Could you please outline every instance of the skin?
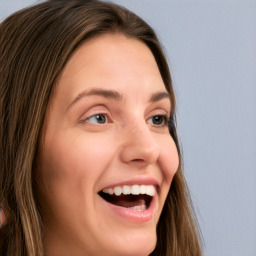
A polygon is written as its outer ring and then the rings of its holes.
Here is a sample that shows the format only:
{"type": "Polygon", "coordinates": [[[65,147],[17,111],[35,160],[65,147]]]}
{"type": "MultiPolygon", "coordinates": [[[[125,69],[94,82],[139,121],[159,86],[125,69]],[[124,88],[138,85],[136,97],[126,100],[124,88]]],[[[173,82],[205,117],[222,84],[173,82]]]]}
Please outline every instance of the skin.
{"type": "Polygon", "coordinates": [[[107,34],[90,40],[83,44],[73,55],[65,67],[61,75],[55,92],[49,105],[44,127],[44,133],[39,146],[37,166],[37,174],[39,182],[38,191],[42,207],[43,223],[45,230],[46,252],[48,256],[57,255],[112,255],[124,256],[133,255],[147,255],[154,249],[156,242],[156,227],[173,177],[178,167],[179,161],[176,147],[162,116],[170,117],[171,109],[170,98],[165,96],[160,99],[152,101],[152,95],[161,92],[167,93],[154,58],[148,47],[138,40],[128,38],[122,35],[107,34]],[[109,208],[98,194],[99,191],[113,184],[133,179],[142,179],[146,177],[152,178],[160,185],[156,197],[157,203],[153,218],[143,223],[137,223],[118,215],[109,208]],[[99,89],[116,91],[108,94],[96,93],[99,89]],[[160,117],[160,123],[155,122],[155,116],[160,117]],[[100,119],[95,118],[97,114],[101,114],[100,119]]]}

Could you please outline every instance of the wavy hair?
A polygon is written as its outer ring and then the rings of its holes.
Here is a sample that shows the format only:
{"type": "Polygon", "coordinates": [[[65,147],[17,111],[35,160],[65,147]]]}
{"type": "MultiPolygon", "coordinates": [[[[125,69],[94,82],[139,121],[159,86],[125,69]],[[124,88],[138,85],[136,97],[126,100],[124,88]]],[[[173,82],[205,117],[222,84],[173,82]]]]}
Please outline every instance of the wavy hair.
{"type": "MultiPolygon", "coordinates": [[[[0,205],[5,215],[5,224],[0,230],[0,249],[1,255],[14,256],[40,256],[44,256],[43,229],[39,204],[35,188],[36,184],[33,173],[33,167],[49,101],[53,93],[58,79],[65,65],[73,53],[81,44],[94,37],[109,33],[121,33],[127,37],[139,40],[149,47],[154,56],[167,90],[170,94],[173,106],[175,106],[175,98],[169,68],[160,43],[153,29],[145,22],[133,13],[124,8],[114,4],[95,0],[51,0],[22,10],[5,19],[0,25],[0,167],[0,205]]],[[[164,256],[201,256],[200,234],[182,169],[181,153],[176,132],[175,115],[174,111],[169,127],[170,133],[174,140],[178,149],[180,161],[179,169],[175,175],[157,226],[157,244],[151,255],[164,256]]]]}

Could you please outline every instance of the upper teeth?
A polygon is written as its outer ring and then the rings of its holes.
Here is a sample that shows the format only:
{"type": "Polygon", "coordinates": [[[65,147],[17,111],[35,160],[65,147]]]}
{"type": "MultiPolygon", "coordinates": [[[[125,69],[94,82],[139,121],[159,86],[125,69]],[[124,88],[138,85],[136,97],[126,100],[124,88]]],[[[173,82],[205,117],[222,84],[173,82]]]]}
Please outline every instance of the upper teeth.
{"type": "Polygon", "coordinates": [[[103,189],[103,192],[111,195],[116,194],[114,195],[119,196],[122,194],[127,195],[131,194],[133,195],[146,194],[150,196],[154,196],[156,193],[156,189],[154,185],[131,185],[133,186],[128,185],[124,185],[122,186],[116,186],[112,188],[109,188],[103,189]]]}

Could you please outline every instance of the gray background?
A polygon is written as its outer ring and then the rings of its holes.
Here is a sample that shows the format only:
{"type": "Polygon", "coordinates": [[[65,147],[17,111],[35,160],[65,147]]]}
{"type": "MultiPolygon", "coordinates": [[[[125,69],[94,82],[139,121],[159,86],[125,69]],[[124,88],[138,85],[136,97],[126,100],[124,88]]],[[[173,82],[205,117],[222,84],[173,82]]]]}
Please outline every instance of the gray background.
{"type": "MultiPolygon", "coordinates": [[[[249,0],[123,0],[115,0],[114,2],[124,5],[145,19],[157,32],[165,48],[170,65],[178,101],[178,123],[179,135],[182,141],[185,164],[185,173],[195,205],[204,239],[204,251],[206,256],[256,256],[256,250],[256,134],[256,1],[249,0]]],[[[12,12],[37,1],[0,0],[0,20],[12,12]]]]}

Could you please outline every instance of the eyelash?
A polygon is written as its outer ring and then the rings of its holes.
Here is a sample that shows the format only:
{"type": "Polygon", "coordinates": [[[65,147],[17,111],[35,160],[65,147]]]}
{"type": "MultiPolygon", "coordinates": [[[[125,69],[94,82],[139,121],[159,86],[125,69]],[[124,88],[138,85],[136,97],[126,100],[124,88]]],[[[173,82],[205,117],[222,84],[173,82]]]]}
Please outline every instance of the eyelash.
{"type": "MultiPolygon", "coordinates": [[[[96,114],[91,116],[82,121],[84,124],[84,122],[88,122],[98,125],[107,123],[109,120],[108,116],[107,115],[107,114],[102,113],[98,113],[96,114]],[[89,119],[96,118],[102,118],[103,116],[103,123],[98,123],[96,119],[96,122],[89,121],[91,120],[89,119]]],[[[150,118],[151,119],[156,118],[161,119],[161,124],[155,124],[152,122],[153,124],[151,125],[158,127],[163,127],[168,126],[169,118],[167,115],[155,115],[150,118]]]]}

